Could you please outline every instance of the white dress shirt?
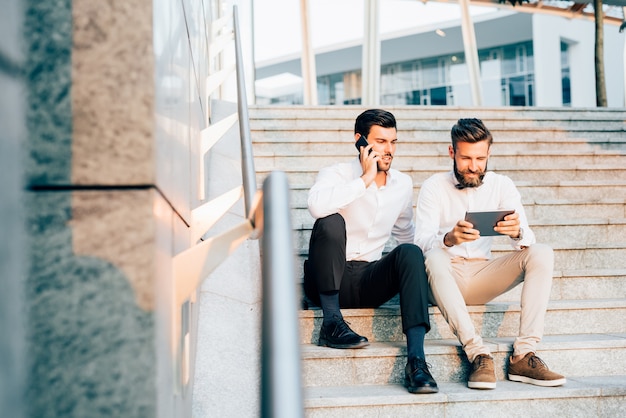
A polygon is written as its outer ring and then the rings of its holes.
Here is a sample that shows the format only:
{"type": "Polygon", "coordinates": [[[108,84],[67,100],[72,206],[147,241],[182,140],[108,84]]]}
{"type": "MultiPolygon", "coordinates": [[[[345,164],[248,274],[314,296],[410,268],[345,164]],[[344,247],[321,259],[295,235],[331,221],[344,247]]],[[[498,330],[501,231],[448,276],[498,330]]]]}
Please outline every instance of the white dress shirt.
{"type": "Polygon", "coordinates": [[[386,243],[392,235],[399,243],[413,243],[415,230],[413,220],[413,185],[411,177],[391,168],[387,173],[386,184],[379,188],[374,181],[367,189],[361,177],[363,169],[357,157],[352,163],[341,163],[322,169],[308,195],[308,207],[312,216],[316,219],[339,213],[345,220],[347,237],[346,260],[374,261],[380,259],[386,243]]]}
{"type": "Polygon", "coordinates": [[[481,186],[474,188],[467,188],[460,190],[455,187],[458,182],[453,171],[436,174],[427,179],[421,186],[416,209],[416,227],[415,242],[425,254],[434,247],[443,248],[453,257],[490,259],[493,237],[482,237],[475,241],[447,247],[443,242],[444,235],[451,230],[458,221],[464,219],[466,211],[488,211],[500,209],[513,209],[518,213],[523,236],[520,240],[510,239],[511,245],[517,249],[535,243],[535,237],[529,226],[521,200],[521,196],[513,182],[509,177],[491,172],[486,173],[481,186]]]}

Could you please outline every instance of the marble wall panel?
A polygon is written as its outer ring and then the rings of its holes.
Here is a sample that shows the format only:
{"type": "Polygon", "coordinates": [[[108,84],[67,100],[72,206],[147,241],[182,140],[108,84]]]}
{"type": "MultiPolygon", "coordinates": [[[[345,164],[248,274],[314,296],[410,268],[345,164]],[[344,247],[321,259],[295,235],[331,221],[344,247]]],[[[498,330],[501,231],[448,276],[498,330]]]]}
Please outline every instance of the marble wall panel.
{"type": "Polygon", "coordinates": [[[155,416],[157,393],[157,374],[155,346],[155,255],[153,210],[155,190],[148,189],[127,191],[50,191],[28,192],[25,203],[29,209],[27,222],[30,266],[25,285],[27,305],[27,403],[29,416],[155,416]]]}
{"type": "Polygon", "coordinates": [[[193,106],[192,61],[187,33],[186,17],[181,3],[164,0],[154,0],[154,25],[153,29],[155,64],[154,70],[155,78],[155,113],[156,183],[162,192],[185,220],[189,223],[192,197],[196,189],[193,181],[198,168],[198,159],[196,155],[198,136],[192,136],[192,128],[190,122],[190,113],[193,106]]]}
{"type": "Polygon", "coordinates": [[[173,322],[175,317],[174,312],[180,311],[180,307],[174,306],[174,300],[171,296],[175,294],[174,284],[172,277],[172,257],[181,245],[177,240],[184,241],[184,249],[189,246],[189,229],[163,196],[155,192],[153,204],[153,212],[155,223],[155,262],[154,283],[156,305],[155,310],[155,322],[160,325],[156,327],[157,367],[159,377],[157,381],[157,392],[162,395],[156,399],[158,406],[159,416],[168,417],[180,417],[191,416],[187,411],[191,404],[184,390],[177,390],[174,385],[179,381],[178,350],[180,339],[173,322]]]}
{"type": "Polygon", "coordinates": [[[154,64],[152,34],[152,0],[95,2],[88,0],[72,0],[73,33],[71,98],[73,115],[73,126],[71,163],[73,184],[100,185],[132,185],[153,184],[155,167],[153,132],[154,94],[154,64]]]}

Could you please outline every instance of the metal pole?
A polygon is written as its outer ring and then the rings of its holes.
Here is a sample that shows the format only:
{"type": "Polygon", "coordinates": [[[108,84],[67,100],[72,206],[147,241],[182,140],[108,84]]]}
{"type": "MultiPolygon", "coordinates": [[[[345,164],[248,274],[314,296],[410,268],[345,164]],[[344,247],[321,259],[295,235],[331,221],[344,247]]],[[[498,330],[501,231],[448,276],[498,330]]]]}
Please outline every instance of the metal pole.
{"type": "Polygon", "coordinates": [[[308,0],[300,0],[301,10],[302,44],[301,70],[303,78],[304,98],[304,105],[318,105],[318,100],[316,78],[316,70],[315,55],[311,44],[310,27],[310,18],[308,0]]]}
{"type": "Polygon", "coordinates": [[[473,103],[474,106],[482,106],[482,91],[480,81],[480,73],[479,62],[476,39],[474,30],[474,26],[469,11],[469,0],[459,0],[459,4],[461,9],[462,23],[462,32],[464,48],[466,63],[468,67],[473,103]]]}
{"type": "Polygon", "coordinates": [[[240,129],[242,168],[242,175],[244,194],[245,216],[249,218],[256,191],[257,193],[256,174],[254,164],[250,131],[246,89],[245,86],[245,79],[241,45],[237,6],[235,5],[233,9],[234,36],[235,44],[236,66],[237,94],[238,116],[240,129]]]}
{"type": "Polygon", "coordinates": [[[297,298],[295,283],[294,254],[290,216],[289,189],[285,172],[274,171],[268,176],[263,185],[263,195],[264,231],[261,239],[263,256],[262,265],[262,327],[261,408],[262,418],[296,418],[304,416],[302,385],[301,380],[301,362],[297,298]]]}
{"type": "Polygon", "coordinates": [[[381,62],[380,51],[379,16],[379,0],[365,0],[365,13],[364,34],[362,66],[362,104],[372,106],[379,104],[380,100],[380,66],[381,62]]]}

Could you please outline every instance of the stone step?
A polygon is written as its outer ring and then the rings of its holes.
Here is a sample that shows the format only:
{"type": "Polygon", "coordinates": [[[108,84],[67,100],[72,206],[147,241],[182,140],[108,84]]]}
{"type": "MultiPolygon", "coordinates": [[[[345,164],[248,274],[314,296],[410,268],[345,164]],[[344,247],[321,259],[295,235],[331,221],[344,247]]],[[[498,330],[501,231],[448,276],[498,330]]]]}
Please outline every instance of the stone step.
{"type": "MultiPolygon", "coordinates": [[[[336,349],[309,344],[301,345],[303,385],[307,387],[402,384],[406,359],[406,344],[402,342],[372,342],[369,346],[359,349],[336,349]]],[[[538,346],[538,356],[544,360],[550,369],[566,376],[608,376],[623,375],[626,371],[623,366],[626,347],[626,334],[578,334],[563,336],[545,336],[538,346]]],[[[430,365],[429,369],[438,383],[451,382],[465,383],[470,372],[470,364],[456,339],[447,340],[427,340],[424,347],[427,361],[430,365]]],[[[499,383],[505,380],[509,357],[513,349],[513,338],[484,339],[492,354],[499,383]]]]}
{"type": "MultiPolygon", "coordinates": [[[[540,200],[536,201],[528,200],[523,201],[527,217],[532,224],[537,221],[550,219],[556,221],[566,219],[570,220],[599,218],[602,219],[620,219],[626,217],[626,199],[622,198],[606,198],[595,202],[564,200],[540,200]]],[[[291,221],[295,229],[303,228],[308,229],[312,227],[314,220],[308,210],[306,203],[306,190],[302,195],[298,197],[297,201],[298,205],[293,204],[291,212],[291,221]]],[[[292,191],[292,201],[295,195],[292,191]]]]}
{"type": "MultiPolygon", "coordinates": [[[[625,262],[626,246],[626,242],[583,244],[573,242],[571,243],[550,243],[554,251],[555,259],[554,270],[572,270],[623,269],[625,262]]],[[[304,249],[296,250],[296,261],[295,270],[296,277],[302,277],[302,264],[307,257],[308,248],[304,249]]],[[[492,256],[497,257],[512,251],[510,245],[494,245],[492,248],[492,256]]]]}
{"type": "MultiPolygon", "coordinates": [[[[623,294],[626,287],[626,269],[615,269],[611,270],[600,269],[596,270],[578,270],[554,271],[550,299],[555,300],[608,299],[623,294]]],[[[523,286],[517,286],[517,287],[494,299],[493,302],[514,302],[519,303],[523,286]]],[[[398,304],[397,296],[389,302],[392,304],[398,304]]],[[[298,284],[302,282],[302,276],[300,275],[297,280],[298,284]]]]}
{"type": "MultiPolygon", "coordinates": [[[[611,132],[599,131],[556,131],[509,130],[500,132],[493,132],[494,138],[493,151],[500,153],[506,151],[510,153],[516,152],[520,153],[562,150],[573,152],[623,152],[626,148],[626,132],[620,131],[611,132]]],[[[333,155],[337,153],[349,153],[354,146],[354,134],[351,130],[311,131],[300,132],[295,130],[273,131],[264,131],[252,130],[251,134],[255,156],[302,155],[303,152],[312,155],[333,155]]],[[[434,153],[446,155],[450,141],[449,131],[399,131],[398,155],[427,154],[434,153]]]]}
{"type": "MultiPolygon", "coordinates": [[[[623,201],[626,194],[626,178],[600,181],[571,181],[567,180],[555,181],[517,181],[516,184],[524,202],[532,202],[551,201],[572,202],[578,202],[585,201],[591,203],[612,199],[617,202],[623,201]]],[[[315,178],[310,178],[311,184],[300,183],[299,173],[288,174],[288,179],[290,186],[290,201],[291,207],[306,207],[308,192],[315,178]]],[[[421,184],[414,184],[414,202],[416,202],[421,184]]],[[[264,174],[257,177],[260,185],[265,178],[264,174]]]]}
{"type": "Polygon", "coordinates": [[[500,381],[496,390],[480,391],[468,389],[464,383],[441,383],[439,393],[426,395],[409,394],[405,388],[398,384],[345,386],[333,387],[311,387],[304,390],[305,417],[310,418],[382,417],[413,418],[417,416],[434,417],[540,417],[570,418],[574,416],[585,417],[614,417],[623,416],[623,407],[626,401],[626,376],[609,376],[569,377],[565,386],[553,388],[543,388],[516,382],[500,381]]]}
{"type": "MultiPolygon", "coordinates": [[[[537,242],[547,243],[551,245],[569,243],[574,242],[578,244],[592,245],[598,242],[611,243],[620,243],[626,241],[626,218],[590,218],[588,219],[538,219],[529,221],[531,227],[536,236],[537,242]]],[[[303,250],[307,250],[313,224],[313,218],[306,212],[307,219],[302,222],[291,222],[296,227],[294,233],[294,247],[303,250]]],[[[494,243],[506,245],[509,239],[505,237],[494,237],[494,243]]]]}
{"type": "MultiPolygon", "coordinates": [[[[626,332],[624,321],[626,317],[626,298],[617,299],[551,300],[546,315],[544,335],[556,335],[577,334],[581,332],[581,324],[585,324],[585,333],[621,333],[626,332]]],[[[404,337],[401,328],[400,310],[398,305],[387,304],[375,309],[343,309],[342,314],[353,330],[373,342],[401,341],[404,337]]],[[[496,338],[517,336],[519,329],[520,310],[519,300],[514,302],[490,302],[484,305],[469,306],[468,309],[476,330],[485,338],[496,338]]],[[[317,343],[322,317],[322,310],[314,307],[299,312],[300,341],[304,344],[317,343]]],[[[455,339],[454,334],[436,306],[429,307],[431,330],[427,335],[428,340],[455,339]]]]}
{"type": "MultiPolygon", "coordinates": [[[[517,154],[552,152],[559,150],[571,153],[623,153],[626,148],[626,133],[618,133],[608,141],[605,133],[585,133],[584,137],[576,138],[569,136],[562,138],[547,138],[542,134],[522,132],[514,136],[499,136],[493,146],[494,160],[496,155],[517,154]],[[535,135],[541,135],[541,140],[536,140],[535,135]]],[[[254,141],[253,145],[255,158],[262,157],[282,157],[287,155],[298,156],[306,155],[317,156],[337,156],[337,154],[351,156],[354,148],[354,142],[352,134],[348,133],[341,135],[315,133],[305,135],[305,142],[299,137],[300,133],[294,132],[287,138],[281,139],[269,132],[264,134],[273,136],[266,139],[262,135],[253,134],[254,141]],[[319,141],[314,141],[319,134],[319,141]]],[[[428,156],[432,154],[446,157],[450,142],[449,135],[438,137],[430,137],[419,133],[417,138],[406,138],[399,145],[396,155],[396,159],[415,156],[428,156]]]]}
{"type": "MultiPolygon", "coordinates": [[[[578,150],[560,149],[539,151],[535,150],[515,151],[511,150],[505,145],[500,147],[496,144],[492,146],[489,167],[495,169],[510,169],[516,167],[564,169],[568,169],[572,167],[599,166],[613,166],[617,168],[621,167],[626,157],[626,151],[618,150],[578,150]]],[[[331,164],[343,162],[356,156],[357,152],[353,142],[339,145],[329,143],[312,149],[312,145],[286,146],[289,144],[272,144],[263,151],[257,149],[262,147],[256,145],[254,150],[256,168],[263,171],[267,171],[276,169],[286,171],[301,170],[318,172],[320,168],[331,164]]],[[[414,149],[412,144],[399,144],[393,162],[393,167],[403,171],[427,168],[432,169],[451,168],[451,160],[449,156],[447,144],[444,149],[440,151],[435,149],[423,150],[414,149]]]]}
{"type": "MultiPolygon", "coordinates": [[[[588,109],[580,111],[573,110],[543,109],[536,111],[518,108],[505,110],[496,108],[460,109],[450,110],[434,107],[391,106],[385,108],[393,113],[398,123],[399,130],[440,128],[449,130],[459,118],[474,117],[482,119],[486,123],[490,130],[525,129],[545,130],[550,129],[572,130],[592,127],[599,130],[624,130],[626,126],[623,109],[588,109]]],[[[273,107],[266,110],[252,105],[249,109],[250,122],[252,126],[262,126],[272,130],[282,126],[294,127],[298,129],[326,130],[351,129],[357,116],[368,107],[363,106],[341,107],[315,107],[299,106],[293,110],[286,107],[273,107]]]]}
{"type": "MultiPolygon", "coordinates": [[[[390,106],[384,108],[394,114],[398,121],[424,121],[431,124],[440,121],[455,121],[460,118],[467,117],[474,117],[483,119],[498,120],[505,125],[512,121],[522,121],[531,126],[536,126],[547,121],[565,124],[572,123],[607,121],[621,122],[624,127],[624,110],[617,108],[569,108],[555,107],[551,108],[515,107],[489,107],[473,108],[430,106],[390,106]]],[[[277,121],[297,121],[321,119],[326,121],[339,120],[347,120],[353,124],[356,116],[369,107],[361,105],[344,106],[260,106],[250,105],[249,110],[250,121],[264,120],[277,121]]]]}
{"type": "MultiPolygon", "coordinates": [[[[610,269],[620,269],[624,267],[626,251],[626,242],[588,244],[577,243],[555,243],[551,244],[554,250],[555,256],[554,270],[560,270],[610,269]]],[[[495,258],[510,251],[510,246],[506,245],[492,247],[492,253],[495,258]]]]}
{"type": "MultiPolygon", "coordinates": [[[[517,185],[521,181],[534,182],[558,182],[565,178],[571,181],[590,181],[597,182],[615,179],[626,179],[626,167],[619,167],[608,165],[598,165],[594,166],[573,166],[569,168],[558,169],[534,167],[525,167],[500,169],[495,171],[500,174],[506,175],[512,179],[517,185]]],[[[287,170],[280,167],[266,169],[260,168],[257,169],[257,182],[262,181],[261,179],[267,177],[270,171],[278,170],[286,172],[290,181],[294,180],[298,182],[308,182],[312,185],[317,175],[317,170],[311,171],[292,169],[287,170]]],[[[447,171],[449,167],[432,168],[424,167],[417,169],[401,170],[412,177],[414,184],[420,184],[434,174],[447,171]]]]}

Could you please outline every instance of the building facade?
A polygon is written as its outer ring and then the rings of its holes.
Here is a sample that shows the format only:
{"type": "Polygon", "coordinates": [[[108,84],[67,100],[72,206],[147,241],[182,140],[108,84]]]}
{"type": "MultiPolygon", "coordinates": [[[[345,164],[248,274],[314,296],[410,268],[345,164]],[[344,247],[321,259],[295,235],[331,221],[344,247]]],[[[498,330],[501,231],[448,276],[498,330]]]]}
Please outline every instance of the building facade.
{"type": "MultiPolygon", "coordinates": [[[[558,106],[595,107],[594,20],[574,19],[553,15],[521,13],[505,10],[477,16],[474,21],[480,68],[481,87],[484,106],[558,106]]],[[[464,52],[460,21],[451,21],[436,27],[417,28],[410,33],[398,34],[381,41],[381,55],[380,101],[382,105],[432,105],[467,106],[472,104],[469,75],[464,52]]],[[[320,105],[361,104],[361,45],[352,45],[316,54],[318,99],[320,105]]],[[[606,88],[609,107],[624,107],[624,36],[615,24],[606,24],[604,34],[606,88]]],[[[302,87],[291,80],[291,88],[257,89],[257,104],[302,104],[302,87]]],[[[266,80],[287,74],[300,76],[300,59],[294,57],[267,65],[256,65],[257,87],[266,80]]]]}

